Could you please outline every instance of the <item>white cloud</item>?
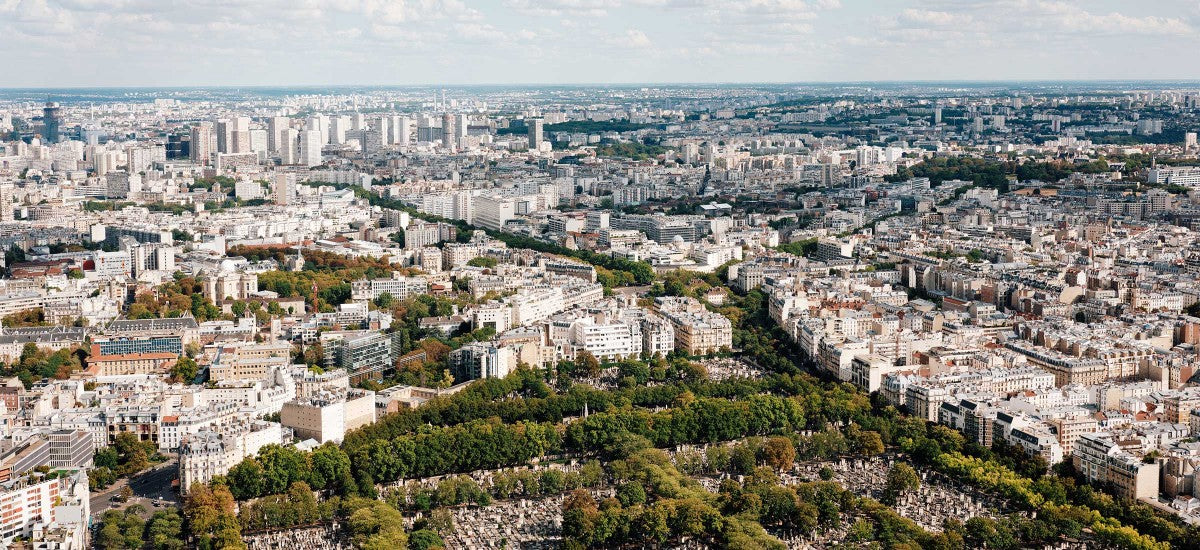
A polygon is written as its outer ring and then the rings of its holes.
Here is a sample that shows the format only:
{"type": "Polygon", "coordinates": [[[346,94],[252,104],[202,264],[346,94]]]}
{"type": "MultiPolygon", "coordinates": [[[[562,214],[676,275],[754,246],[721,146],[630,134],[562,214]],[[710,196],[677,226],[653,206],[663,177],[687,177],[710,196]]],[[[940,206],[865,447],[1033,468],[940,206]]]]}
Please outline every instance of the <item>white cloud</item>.
{"type": "Polygon", "coordinates": [[[636,48],[648,48],[652,46],[651,41],[643,31],[635,29],[630,29],[626,31],[625,36],[628,42],[629,46],[636,48]]]}
{"type": "Polygon", "coordinates": [[[883,78],[1103,78],[1149,76],[1179,78],[1200,77],[1200,69],[1183,43],[1200,32],[1200,1],[1180,0],[1128,3],[1115,0],[890,0],[878,2],[821,0],[0,0],[0,55],[1,85],[252,84],[317,83],[341,78],[372,79],[363,83],[389,83],[545,81],[547,73],[562,81],[845,80],[883,78]]]}
{"type": "Polygon", "coordinates": [[[602,17],[607,15],[610,9],[620,8],[619,0],[505,0],[503,5],[524,15],[540,17],[602,17]]]}
{"type": "Polygon", "coordinates": [[[1005,33],[1016,35],[1047,34],[1065,34],[1095,36],[1116,34],[1127,35],[1133,34],[1176,35],[1194,33],[1195,29],[1183,18],[1152,15],[1135,15],[1114,11],[1099,13],[1091,11],[1096,3],[1059,0],[960,0],[948,2],[931,2],[935,9],[907,8],[890,18],[891,27],[904,28],[954,28],[992,34],[1005,33]]]}

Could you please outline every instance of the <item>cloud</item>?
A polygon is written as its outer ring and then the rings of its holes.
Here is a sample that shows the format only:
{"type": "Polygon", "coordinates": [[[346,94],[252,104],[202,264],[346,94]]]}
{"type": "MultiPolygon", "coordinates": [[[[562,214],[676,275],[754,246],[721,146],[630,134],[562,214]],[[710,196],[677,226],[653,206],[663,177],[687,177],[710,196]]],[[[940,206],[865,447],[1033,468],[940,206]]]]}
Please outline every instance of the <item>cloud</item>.
{"type": "Polygon", "coordinates": [[[938,27],[957,26],[962,27],[974,25],[976,21],[972,15],[968,14],[957,14],[944,11],[929,10],[908,8],[901,11],[897,17],[898,21],[912,24],[938,27]]]}
{"type": "Polygon", "coordinates": [[[884,29],[951,29],[991,34],[1008,34],[1013,36],[1050,35],[1096,36],[1145,34],[1156,35],[1186,35],[1196,32],[1194,27],[1183,18],[1152,15],[1132,15],[1120,12],[1095,13],[1087,9],[1094,4],[1060,0],[962,0],[953,2],[933,2],[934,8],[907,8],[885,19],[884,29]]]}
{"type": "Polygon", "coordinates": [[[652,46],[651,41],[643,31],[635,29],[630,29],[626,31],[625,36],[630,47],[639,48],[648,48],[652,46]]]}
{"type": "Polygon", "coordinates": [[[506,7],[524,15],[539,17],[603,17],[608,15],[610,9],[615,9],[620,7],[619,1],[615,0],[608,1],[604,0],[505,0],[503,4],[506,7]]]}
{"type": "Polygon", "coordinates": [[[838,0],[129,0],[0,0],[0,59],[4,85],[218,85],[223,84],[496,82],[545,81],[547,73],[564,82],[628,81],[841,80],[892,78],[1108,78],[1147,75],[1165,78],[1200,78],[1200,69],[1183,43],[1200,33],[1200,1],[1182,0],[1129,3],[1112,0],[889,0],[885,2],[842,2],[838,0]]]}

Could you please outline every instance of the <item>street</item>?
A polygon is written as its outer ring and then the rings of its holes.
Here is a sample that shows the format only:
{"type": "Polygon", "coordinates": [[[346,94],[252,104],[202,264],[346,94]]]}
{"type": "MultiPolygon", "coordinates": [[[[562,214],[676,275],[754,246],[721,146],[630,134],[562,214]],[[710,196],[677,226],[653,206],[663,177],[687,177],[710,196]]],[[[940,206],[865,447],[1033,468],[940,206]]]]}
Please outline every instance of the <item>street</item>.
{"type": "Polygon", "coordinates": [[[177,476],[177,461],[172,459],[136,476],[131,480],[122,479],[107,488],[92,495],[90,501],[92,516],[96,519],[109,509],[122,509],[138,503],[147,510],[147,516],[153,513],[155,500],[161,500],[172,506],[177,505],[179,499],[171,484],[177,476]],[[114,502],[110,499],[115,495],[119,495],[122,488],[129,485],[134,495],[126,502],[114,502]]]}

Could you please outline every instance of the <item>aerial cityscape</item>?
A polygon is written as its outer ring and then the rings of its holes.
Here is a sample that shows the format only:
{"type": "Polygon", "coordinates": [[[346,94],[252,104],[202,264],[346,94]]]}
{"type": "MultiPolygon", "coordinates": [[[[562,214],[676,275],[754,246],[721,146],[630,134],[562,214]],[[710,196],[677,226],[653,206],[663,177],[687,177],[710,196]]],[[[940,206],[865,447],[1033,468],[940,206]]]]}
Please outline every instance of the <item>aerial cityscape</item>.
{"type": "Polygon", "coordinates": [[[542,549],[1200,549],[1200,70],[1185,40],[1200,35],[1200,8],[1077,2],[905,2],[872,11],[859,2],[511,0],[493,3],[428,1],[164,5],[44,0],[0,3],[0,29],[38,49],[0,48],[0,397],[0,547],[25,550],[542,549]],[[171,64],[149,55],[147,41],[202,27],[215,38],[246,32],[244,60],[209,42],[180,46],[171,64]],[[439,24],[463,39],[440,50],[400,49],[399,33],[434,35],[439,24]],[[947,58],[895,73],[934,31],[947,58]],[[261,25],[237,18],[241,9],[258,18],[262,9],[295,10],[261,25]],[[77,55],[60,38],[69,34],[96,46],[77,55]],[[311,31],[312,42],[284,52],[298,31],[311,31]],[[854,68],[845,58],[877,51],[854,68]],[[178,54],[205,58],[185,67],[178,54]]]}

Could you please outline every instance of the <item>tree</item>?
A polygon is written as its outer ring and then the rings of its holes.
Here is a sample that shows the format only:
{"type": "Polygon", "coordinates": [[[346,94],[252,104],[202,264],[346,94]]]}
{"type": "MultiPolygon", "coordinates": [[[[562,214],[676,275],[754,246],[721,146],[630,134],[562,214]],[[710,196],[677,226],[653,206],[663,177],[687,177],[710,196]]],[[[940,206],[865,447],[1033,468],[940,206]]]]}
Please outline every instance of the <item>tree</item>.
{"type": "Polygon", "coordinates": [[[467,265],[474,267],[486,268],[490,269],[495,268],[498,262],[495,258],[485,257],[476,257],[468,261],[467,265]]]}
{"type": "Polygon", "coordinates": [[[668,296],[687,296],[687,287],[679,280],[674,278],[666,282],[663,291],[663,293],[668,296]]]}
{"type": "Polygon", "coordinates": [[[228,485],[234,497],[238,500],[245,500],[257,497],[263,494],[264,487],[263,470],[259,462],[253,457],[249,457],[232,467],[227,475],[228,485]]]}
{"type": "Polygon", "coordinates": [[[322,344],[318,341],[304,348],[303,355],[303,360],[306,365],[310,367],[315,366],[319,366],[323,364],[325,359],[325,352],[322,344]]]}
{"type": "Polygon", "coordinates": [[[764,459],[767,465],[772,467],[777,471],[784,471],[792,468],[796,455],[795,448],[790,439],[781,436],[770,438],[765,444],[763,449],[764,459]]]}
{"type": "Polygon", "coordinates": [[[44,311],[40,308],[21,311],[7,315],[2,318],[2,325],[5,327],[22,327],[43,326],[49,324],[45,322],[44,311]]]}
{"type": "Polygon", "coordinates": [[[190,531],[196,542],[196,546],[202,550],[246,548],[240,537],[240,525],[234,512],[236,504],[233,497],[226,486],[211,487],[200,483],[194,483],[188,492],[188,496],[184,503],[184,514],[190,531]]]}
{"type": "Polygon", "coordinates": [[[197,321],[201,322],[216,319],[220,317],[222,311],[200,293],[192,293],[190,300],[191,300],[190,311],[197,321]]]}
{"type": "Polygon", "coordinates": [[[333,443],[326,443],[314,451],[311,456],[312,471],[310,477],[313,485],[319,489],[326,489],[345,494],[354,488],[354,482],[351,470],[350,459],[342,449],[333,443]]]}
{"type": "Polygon", "coordinates": [[[425,528],[431,529],[440,534],[447,535],[455,532],[455,528],[453,514],[448,508],[439,508],[431,511],[425,528]]]}
{"type": "Polygon", "coordinates": [[[177,508],[167,508],[169,509],[156,511],[149,521],[146,527],[146,539],[151,549],[158,550],[181,550],[184,546],[183,519],[177,508]]]}
{"type": "Polygon", "coordinates": [[[595,535],[596,525],[600,518],[600,513],[594,498],[585,490],[579,489],[568,494],[563,503],[562,535],[564,539],[576,541],[584,545],[590,545],[595,535]]]}
{"type": "Polygon", "coordinates": [[[117,472],[124,476],[132,475],[143,470],[149,466],[149,455],[155,451],[153,443],[140,441],[136,435],[126,432],[115,434],[113,446],[117,452],[119,465],[117,472]]]}
{"type": "Polygon", "coordinates": [[[199,369],[195,360],[184,355],[179,358],[170,370],[171,379],[177,382],[190,383],[195,379],[199,369]]]}
{"type": "Polygon", "coordinates": [[[907,464],[901,462],[892,466],[888,473],[882,501],[886,504],[892,505],[895,504],[899,497],[907,493],[918,490],[920,486],[920,480],[913,468],[907,464]]]}
{"type": "Polygon", "coordinates": [[[119,456],[115,448],[109,446],[95,452],[93,461],[95,466],[98,468],[102,467],[115,470],[119,465],[119,456]]]}
{"type": "Polygon", "coordinates": [[[389,309],[393,305],[394,301],[394,297],[391,293],[383,292],[376,297],[375,301],[375,305],[381,309],[389,309]]]}
{"type": "Polygon", "coordinates": [[[290,446],[267,445],[260,451],[258,461],[262,464],[264,485],[263,491],[268,494],[274,494],[284,492],[294,481],[305,481],[310,477],[310,455],[290,446]]]}
{"type": "Polygon", "coordinates": [[[631,481],[622,484],[617,487],[617,498],[623,506],[627,507],[645,502],[647,497],[644,489],[640,483],[631,481]]]}
{"type": "Polygon", "coordinates": [[[103,524],[96,538],[97,546],[106,550],[122,550],[143,548],[143,533],[144,523],[137,514],[128,510],[124,511],[108,510],[101,518],[103,524]]]}
{"type": "Polygon", "coordinates": [[[412,532],[409,536],[408,546],[409,550],[429,550],[437,548],[445,548],[445,543],[439,534],[435,531],[426,529],[420,529],[412,532]]]}
{"type": "Polygon", "coordinates": [[[405,531],[404,519],[400,512],[385,502],[362,498],[353,498],[345,503],[344,512],[347,516],[346,524],[348,533],[357,548],[373,550],[399,550],[408,547],[408,537],[405,531]]]}
{"type": "Polygon", "coordinates": [[[878,432],[869,430],[858,430],[849,441],[852,451],[858,454],[872,456],[880,454],[884,451],[884,447],[881,436],[878,432]]]}
{"type": "Polygon", "coordinates": [[[539,483],[544,494],[555,494],[560,492],[564,489],[565,483],[565,476],[561,471],[553,469],[547,469],[540,474],[539,483]]]}
{"type": "Polygon", "coordinates": [[[730,452],[730,468],[731,472],[745,475],[751,473],[757,465],[756,452],[752,445],[748,442],[743,442],[734,446],[730,452]]]}
{"type": "Polygon", "coordinates": [[[590,377],[597,377],[601,372],[601,364],[593,354],[585,350],[577,353],[575,361],[575,365],[577,369],[585,373],[590,377]]]}

